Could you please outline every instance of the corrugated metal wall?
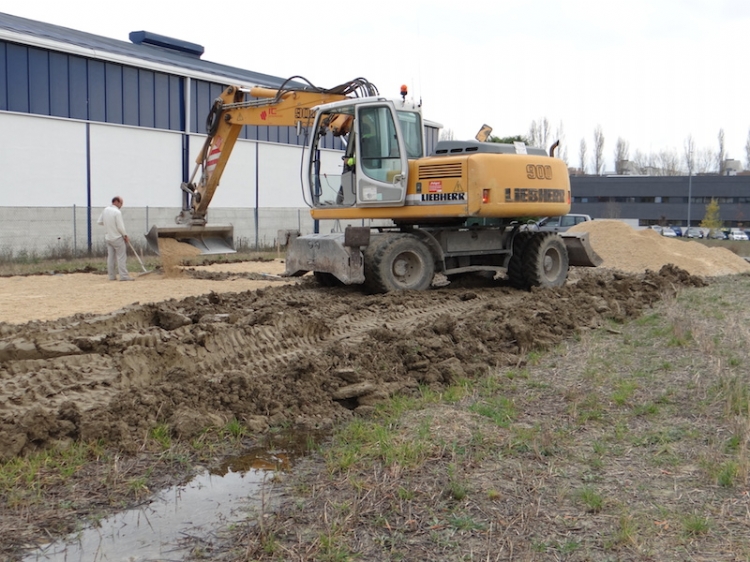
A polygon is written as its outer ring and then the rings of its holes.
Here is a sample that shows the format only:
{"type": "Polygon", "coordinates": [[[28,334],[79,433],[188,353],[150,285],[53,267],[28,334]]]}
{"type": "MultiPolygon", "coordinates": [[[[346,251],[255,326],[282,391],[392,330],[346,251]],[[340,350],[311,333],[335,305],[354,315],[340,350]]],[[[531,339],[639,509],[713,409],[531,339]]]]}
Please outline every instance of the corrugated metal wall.
{"type": "MultiPolygon", "coordinates": [[[[185,131],[185,77],[2,41],[0,41],[0,110],[176,131],[185,131]]],[[[205,120],[214,100],[227,85],[194,79],[190,83],[190,133],[206,134],[205,120]]],[[[294,127],[247,126],[243,128],[239,138],[298,145],[304,144],[306,139],[297,136],[294,127]]],[[[340,142],[329,139],[325,148],[341,148],[340,142]]]]}

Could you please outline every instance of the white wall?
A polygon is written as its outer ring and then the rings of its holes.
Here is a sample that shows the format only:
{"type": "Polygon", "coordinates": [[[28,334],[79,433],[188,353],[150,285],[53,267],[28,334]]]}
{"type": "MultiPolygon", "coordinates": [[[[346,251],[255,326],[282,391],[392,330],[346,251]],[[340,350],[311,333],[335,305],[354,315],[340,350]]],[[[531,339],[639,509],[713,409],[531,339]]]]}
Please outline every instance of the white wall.
{"type": "Polygon", "coordinates": [[[92,206],[107,206],[114,195],[122,196],[127,206],[180,206],[180,183],[182,179],[181,134],[163,131],[152,131],[130,127],[92,123],[90,128],[91,162],[91,194],[92,206]]]}
{"type": "Polygon", "coordinates": [[[0,182],[3,206],[58,206],[87,205],[86,171],[86,131],[84,123],[65,120],[0,112],[0,182]]]}
{"type": "Polygon", "coordinates": [[[259,191],[258,195],[259,207],[305,207],[302,192],[300,171],[303,147],[265,143],[259,143],[259,191]]]}
{"type": "MultiPolygon", "coordinates": [[[[153,226],[172,226],[182,204],[182,137],[180,133],[90,122],[90,171],[92,210],[87,209],[87,182],[86,123],[47,117],[0,112],[0,162],[2,195],[0,202],[0,257],[29,252],[44,255],[57,250],[75,249],[77,253],[86,252],[90,242],[96,250],[104,235],[94,221],[115,194],[122,196],[125,202],[123,213],[127,229],[137,246],[146,242],[140,237],[153,226]]],[[[237,244],[273,246],[279,230],[299,230],[303,233],[313,232],[313,222],[303,196],[300,175],[303,147],[245,140],[238,140],[208,212],[210,224],[233,224],[237,244]],[[256,196],[258,221],[256,226],[256,196]]],[[[324,150],[321,154],[323,169],[327,171],[332,189],[338,189],[342,163],[340,151],[324,150]]],[[[193,172],[195,158],[203,146],[205,135],[191,135],[189,173],[193,172]]],[[[346,226],[325,220],[320,227],[322,233],[346,226]]]]}
{"type": "MultiPolygon", "coordinates": [[[[256,142],[238,140],[235,145],[209,208],[209,216],[211,213],[211,209],[217,207],[255,207],[256,165],[256,142]]],[[[190,157],[189,174],[193,173],[195,166],[195,159],[201,152],[206,137],[202,135],[190,135],[190,157]]],[[[200,180],[197,176],[195,181],[200,180]]],[[[176,187],[179,188],[179,182],[176,187]]]]}
{"type": "MultiPolygon", "coordinates": [[[[2,206],[45,207],[86,206],[87,200],[86,123],[40,116],[0,112],[0,169],[4,175],[2,206]]],[[[108,205],[114,195],[123,196],[127,207],[173,207],[179,212],[182,200],[182,135],[176,132],[143,129],[118,125],[90,123],[90,139],[91,204],[95,207],[108,205]]],[[[238,140],[210,207],[256,207],[256,188],[259,208],[307,208],[302,193],[300,172],[303,149],[298,146],[243,140],[238,140]]],[[[323,150],[322,155],[323,167],[336,185],[341,172],[341,151],[323,150]]],[[[189,174],[193,172],[195,159],[206,140],[204,135],[190,135],[189,174]]]]}

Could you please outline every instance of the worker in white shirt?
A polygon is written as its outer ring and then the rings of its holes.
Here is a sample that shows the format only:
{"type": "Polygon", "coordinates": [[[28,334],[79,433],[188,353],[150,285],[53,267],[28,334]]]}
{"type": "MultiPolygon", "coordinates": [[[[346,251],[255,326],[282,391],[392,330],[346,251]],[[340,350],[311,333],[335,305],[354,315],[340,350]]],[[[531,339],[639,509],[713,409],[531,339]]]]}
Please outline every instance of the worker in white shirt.
{"type": "Polygon", "coordinates": [[[127,245],[129,240],[125,229],[121,211],[120,210],[123,204],[123,200],[119,195],[112,198],[112,204],[104,209],[96,222],[105,227],[105,239],[108,251],[107,264],[108,275],[110,280],[116,280],[116,273],[119,272],[120,281],[131,281],[134,279],[129,276],[127,268],[127,245]]]}

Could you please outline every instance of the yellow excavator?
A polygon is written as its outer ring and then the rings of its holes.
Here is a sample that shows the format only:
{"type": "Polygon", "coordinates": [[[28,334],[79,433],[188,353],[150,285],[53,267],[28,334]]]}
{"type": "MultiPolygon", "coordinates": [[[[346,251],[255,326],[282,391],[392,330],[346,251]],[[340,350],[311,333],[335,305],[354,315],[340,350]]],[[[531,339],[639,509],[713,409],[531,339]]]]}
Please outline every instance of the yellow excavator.
{"type": "Polygon", "coordinates": [[[422,290],[430,287],[437,272],[447,277],[470,272],[505,273],[513,286],[521,288],[562,286],[566,280],[569,266],[597,266],[602,262],[589,245],[586,233],[567,234],[533,231],[519,218],[564,215],[570,211],[571,197],[569,177],[565,163],[554,156],[555,145],[548,151],[519,144],[483,142],[490,130],[484,125],[474,141],[438,141],[433,155],[425,156],[424,127],[420,105],[408,100],[405,86],[398,100],[382,97],[374,86],[362,77],[328,90],[295,82],[296,76],[277,89],[228,87],[214,103],[207,119],[208,135],[190,183],[181,185],[187,201],[177,220],[182,226],[153,228],[146,238],[155,247],[159,238],[170,237],[198,246],[203,252],[232,251],[232,228],[207,224],[207,210],[243,125],[297,126],[298,132],[306,131],[310,139],[303,153],[302,190],[314,220],[375,220],[388,226],[348,226],[340,233],[302,235],[291,240],[286,252],[286,274],[295,277],[311,271],[322,285],[365,284],[371,291],[422,290]],[[338,137],[346,147],[341,161],[332,164],[329,151],[322,150],[325,138],[338,137]]]}

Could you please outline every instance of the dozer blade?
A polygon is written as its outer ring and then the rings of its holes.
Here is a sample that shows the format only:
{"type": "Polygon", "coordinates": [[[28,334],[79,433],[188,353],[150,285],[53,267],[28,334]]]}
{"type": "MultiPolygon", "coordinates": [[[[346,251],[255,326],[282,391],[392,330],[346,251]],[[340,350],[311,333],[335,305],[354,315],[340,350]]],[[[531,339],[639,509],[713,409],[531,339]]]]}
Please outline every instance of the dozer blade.
{"type": "Polygon", "coordinates": [[[220,254],[235,253],[233,238],[233,226],[215,225],[208,225],[204,226],[187,226],[161,227],[153,226],[146,236],[149,247],[159,255],[159,238],[173,238],[180,242],[187,243],[199,249],[201,254],[220,254]]]}
{"type": "Polygon", "coordinates": [[[592,249],[587,232],[573,233],[568,232],[558,233],[563,240],[567,250],[570,266],[598,267],[603,261],[601,257],[592,249]]]}

